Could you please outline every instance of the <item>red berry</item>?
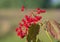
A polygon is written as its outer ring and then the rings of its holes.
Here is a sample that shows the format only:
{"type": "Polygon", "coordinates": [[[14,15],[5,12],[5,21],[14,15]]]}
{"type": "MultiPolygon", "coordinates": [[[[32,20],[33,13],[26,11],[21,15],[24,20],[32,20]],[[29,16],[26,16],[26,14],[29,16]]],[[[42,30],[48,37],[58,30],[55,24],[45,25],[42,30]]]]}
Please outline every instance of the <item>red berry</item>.
{"type": "Polygon", "coordinates": [[[36,16],[34,17],[38,20],[42,19],[42,16],[36,16]]]}
{"type": "Polygon", "coordinates": [[[47,11],[45,10],[41,10],[41,13],[45,13],[47,11]]]}
{"type": "Polygon", "coordinates": [[[24,25],[21,23],[18,24],[22,27],[24,25]]]}
{"type": "Polygon", "coordinates": [[[16,33],[19,29],[20,28],[16,28],[16,33]]]}
{"type": "Polygon", "coordinates": [[[25,7],[23,5],[21,8],[21,11],[24,11],[25,7]]]}
{"type": "Polygon", "coordinates": [[[26,21],[26,20],[22,19],[22,21],[25,25],[26,21]]]}
{"type": "Polygon", "coordinates": [[[42,12],[39,10],[38,9],[37,14],[40,14],[42,12]]]}
{"type": "Polygon", "coordinates": [[[37,11],[41,9],[39,8],[36,9],[37,11]]]}
{"type": "Polygon", "coordinates": [[[23,25],[27,28],[29,28],[29,25],[26,23],[23,25]]]}

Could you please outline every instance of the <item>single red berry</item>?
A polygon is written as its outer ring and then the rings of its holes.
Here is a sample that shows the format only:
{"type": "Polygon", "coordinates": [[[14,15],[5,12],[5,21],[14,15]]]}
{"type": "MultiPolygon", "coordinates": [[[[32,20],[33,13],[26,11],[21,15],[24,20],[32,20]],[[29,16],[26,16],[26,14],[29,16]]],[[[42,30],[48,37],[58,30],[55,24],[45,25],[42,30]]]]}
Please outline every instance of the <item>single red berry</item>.
{"type": "Polygon", "coordinates": [[[21,23],[19,23],[20,27],[22,27],[24,25],[21,23]]]}
{"type": "Polygon", "coordinates": [[[36,16],[34,17],[38,20],[42,19],[42,16],[36,16]]]}
{"type": "Polygon", "coordinates": [[[23,5],[21,8],[21,11],[24,11],[25,7],[23,5]]]}
{"type": "Polygon", "coordinates": [[[20,37],[23,38],[24,38],[26,34],[22,31],[21,30],[20,37]]]}
{"type": "Polygon", "coordinates": [[[37,10],[37,14],[38,14],[42,13],[40,12],[40,8],[35,9],[37,10]]]}
{"type": "Polygon", "coordinates": [[[21,28],[19,32],[17,32],[18,37],[19,36],[21,37],[19,38],[24,38],[25,36],[25,32],[24,34],[21,28]]]}
{"type": "Polygon", "coordinates": [[[28,22],[30,17],[27,15],[25,15],[26,20],[27,20],[28,22]]]}
{"type": "Polygon", "coordinates": [[[20,28],[16,28],[16,33],[19,29],[20,28]]]}
{"type": "Polygon", "coordinates": [[[29,25],[25,23],[24,26],[27,28],[29,28],[29,25]]]}
{"type": "Polygon", "coordinates": [[[16,35],[21,36],[21,32],[20,31],[16,33],[18,34],[16,35]]]}
{"type": "Polygon", "coordinates": [[[36,9],[37,11],[41,9],[39,8],[36,9]]]}
{"type": "Polygon", "coordinates": [[[20,36],[19,34],[20,38],[24,38],[25,36],[26,35],[22,33],[24,32],[20,32],[20,36]]]}
{"type": "Polygon", "coordinates": [[[40,14],[42,12],[39,10],[38,9],[37,14],[40,14]]]}
{"type": "Polygon", "coordinates": [[[22,21],[24,24],[27,23],[25,19],[22,19],[22,21]]]}
{"type": "Polygon", "coordinates": [[[41,13],[45,13],[47,11],[45,10],[41,10],[41,13]]]}
{"type": "Polygon", "coordinates": [[[32,19],[31,20],[31,16],[25,15],[25,17],[28,23],[31,23],[32,19]]]}

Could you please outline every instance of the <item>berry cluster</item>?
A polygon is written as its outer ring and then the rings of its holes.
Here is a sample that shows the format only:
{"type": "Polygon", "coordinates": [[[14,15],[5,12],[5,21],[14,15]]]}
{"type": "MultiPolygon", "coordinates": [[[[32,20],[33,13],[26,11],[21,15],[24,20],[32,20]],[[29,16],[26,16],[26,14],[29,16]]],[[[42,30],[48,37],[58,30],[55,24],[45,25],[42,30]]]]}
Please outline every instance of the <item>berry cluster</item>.
{"type": "MultiPolygon", "coordinates": [[[[16,28],[17,35],[21,37],[22,38],[24,38],[27,34],[28,36],[28,31],[30,26],[33,24],[37,24],[38,21],[42,19],[42,16],[39,16],[38,14],[47,12],[44,10],[40,10],[42,9],[38,8],[34,10],[36,10],[37,11],[33,11],[31,14],[33,15],[25,15],[25,16],[19,24],[19,26],[20,27],[16,28]],[[35,12],[36,15],[34,15],[35,12]]],[[[25,9],[24,5],[23,7],[22,5],[21,11],[24,11],[25,9]]]]}

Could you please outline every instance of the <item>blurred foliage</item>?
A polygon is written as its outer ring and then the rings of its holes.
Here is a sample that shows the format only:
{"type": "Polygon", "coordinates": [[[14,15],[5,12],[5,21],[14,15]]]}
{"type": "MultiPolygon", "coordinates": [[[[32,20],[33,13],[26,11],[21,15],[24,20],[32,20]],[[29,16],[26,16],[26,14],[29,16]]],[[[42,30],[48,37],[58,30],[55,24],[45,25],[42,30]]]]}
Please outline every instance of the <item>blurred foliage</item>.
{"type": "Polygon", "coordinates": [[[37,41],[37,42],[41,42],[39,38],[37,41]]]}
{"type": "Polygon", "coordinates": [[[50,8],[51,6],[54,7],[60,7],[60,5],[55,5],[57,6],[51,5],[51,0],[0,0],[0,8],[19,8],[23,5],[26,7],[30,8],[34,8],[38,7],[43,8],[50,8]]]}

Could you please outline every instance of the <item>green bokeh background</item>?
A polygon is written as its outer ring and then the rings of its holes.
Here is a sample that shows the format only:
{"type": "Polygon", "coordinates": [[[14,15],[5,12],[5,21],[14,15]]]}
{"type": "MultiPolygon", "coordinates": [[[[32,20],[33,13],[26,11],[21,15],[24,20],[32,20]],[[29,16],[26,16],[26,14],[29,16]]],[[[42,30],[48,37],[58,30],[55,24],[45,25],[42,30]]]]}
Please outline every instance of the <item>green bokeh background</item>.
{"type": "Polygon", "coordinates": [[[52,5],[51,0],[0,0],[0,9],[3,8],[19,8],[23,5],[28,8],[34,8],[38,7],[43,8],[56,8],[60,7],[60,3],[56,5],[57,4],[53,4],[52,5]]]}

